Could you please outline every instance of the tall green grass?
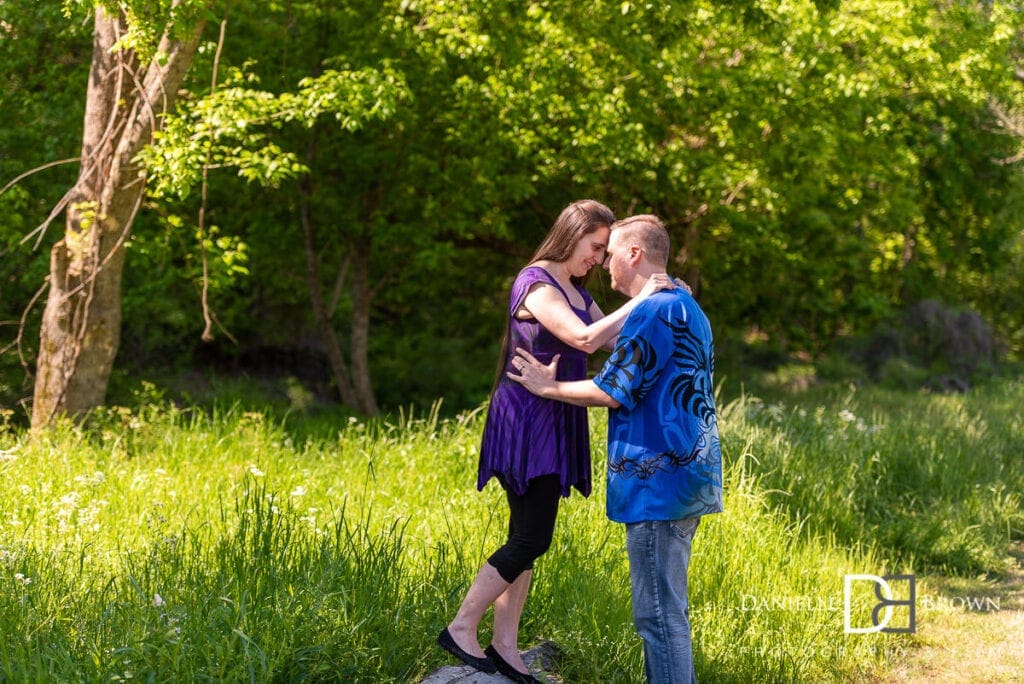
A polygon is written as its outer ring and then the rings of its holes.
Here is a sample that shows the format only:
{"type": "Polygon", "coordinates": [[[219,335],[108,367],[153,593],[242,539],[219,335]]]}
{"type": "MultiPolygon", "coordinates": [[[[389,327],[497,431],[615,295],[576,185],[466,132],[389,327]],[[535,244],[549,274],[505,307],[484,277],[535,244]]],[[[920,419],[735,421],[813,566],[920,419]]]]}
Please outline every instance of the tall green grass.
{"type": "MultiPolygon", "coordinates": [[[[438,410],[383,421],[279,419],[240,409],[193,411],[153,403],[98,411],[86,428],[65,424],[32,439],[18,430],[0,427],[0,680],[414,681],[450,661],[432,642],[452,615],[477,569],[500,540],[507,524],[502,493],[493,483],[480,494],[473,488],[482,412],[441,420],[438,410]]],[[[849,460],[844,423],[826,420],[831,413],[864,410],[848,402],[801,414],[744,399],[721,410],[726,470],[726,512],[703,520],[695,541],[690,586],[699,678],[727,682],[856,679],[876,670],[909,640],[895,635],[843,636],[841,610],[843,574],[903,570],[904,547],[889,547],[876,537],[860,537],[856,510],[875,490],[842,496],[840,479],[804,494],[796,479],[785,496],[771,492],[784,473],[837,477],[785,459],[803,458],[802,444],[822,445],[816,455],[833,464],[849,460]],[[810,502],[817,501],[821,520],[812,521],[810,502]]],[[[567,653],[561,669],[566,682],[642,681],[642,651],[631,623],[624,531],[604,518],[603,469],[598,465],[592,498],[563,500],[554,546],[538,564],[522,628],[523,646],[540,637],[555,640],[567,653]]],[[[604,463],[604,414],[592,412],[594,463],[604,463]]]]}
{"type": "Polygon", "coordinates": [[[1008,543],[1024,537],[1024,380],[988,384],[963,395],[938,395],[871,388],[823,388],[774,404],[747,397],[731,426],[750,435],[763,482],[769,489],[769,500],[816,534],[831,534],[845,544],[873,544],[887,550],[887,554],[924,570],[959,573],[1000,572],[1006,568],[1008,543]]]}

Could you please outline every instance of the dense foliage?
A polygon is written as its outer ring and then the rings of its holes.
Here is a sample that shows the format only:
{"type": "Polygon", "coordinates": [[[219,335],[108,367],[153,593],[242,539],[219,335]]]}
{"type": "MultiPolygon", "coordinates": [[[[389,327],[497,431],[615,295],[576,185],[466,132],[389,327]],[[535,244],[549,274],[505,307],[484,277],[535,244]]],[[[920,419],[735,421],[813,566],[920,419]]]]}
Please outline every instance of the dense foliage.
{"type": "MultiPolygon", "coordinates": [[[[723,341],[739,340],[819,358],[840,340],[873,332],[925,298],[971,307],[994,326],[1004,349],[1021,354],[1024,242],[1021,170],[1012,162],[1022,143],[997,115],[1021,103],[1021,14],[1012,2],[947,3],[870,0],[718,3],[396,1],[309,2],[216,5],[177,113],[147,158],[152,180],[146,209],[137,221],[125,271],[122,370],[147,373],[217,366],[290,374],[326,397],[335,392],[310,296],[317,289],[345,360],[357,374],[363,355],[378,401],[388,408],[445,396],[451,407],[473,406],[485,396],[500,334],[507,285],[564,204],[583,195],[602,199],[620,214],[652,210],[668,220],[677,253],[673,268],[692,283],[723,341]],[[200,342],[204,280],[214,321],[214,341],[200,342]],[[225,41],[218,47],[218,21],[225,20],[225,41]]],[[[89,38],[77,2],[70,21],[52,3],[0,2],[0,182],[78,151],[89,38]]],[[[53,229],[22,242],[69,187],[68,166],[43,170],[0,194],[0,349],[14,340],[22,315],[46,274],[46,247],[58,237],[53,229]]],[[[7,404],[27,394],[14,348],[0,358],[0,395],[7,404]]],[[[37,343],[38,306],[28,312],[20,349],[30,368],[37,343]]],[[[594,292],[609,307],[619,300],[599,281],[594,292]]]]}

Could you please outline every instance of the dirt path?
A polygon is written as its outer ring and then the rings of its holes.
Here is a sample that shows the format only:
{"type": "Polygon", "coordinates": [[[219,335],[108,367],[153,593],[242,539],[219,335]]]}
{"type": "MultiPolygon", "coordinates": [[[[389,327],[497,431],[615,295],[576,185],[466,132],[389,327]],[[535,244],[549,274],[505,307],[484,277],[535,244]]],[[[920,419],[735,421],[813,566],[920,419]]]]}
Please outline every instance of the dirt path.
{"type": "Polygon", "coordinates": [[[1016,543],[1011,551],[1017,568],[1001,581],[937,578],[928,578],[921,583],[925,586],[925,593],[918,597],[917,647],[908,650],[902,662],[892,663],[892,669],[877,678],[877,682],[906,684],[923,682],[945,684],[968,682],[973,683],[1024,682],[1024,544],[1016,543]]]}

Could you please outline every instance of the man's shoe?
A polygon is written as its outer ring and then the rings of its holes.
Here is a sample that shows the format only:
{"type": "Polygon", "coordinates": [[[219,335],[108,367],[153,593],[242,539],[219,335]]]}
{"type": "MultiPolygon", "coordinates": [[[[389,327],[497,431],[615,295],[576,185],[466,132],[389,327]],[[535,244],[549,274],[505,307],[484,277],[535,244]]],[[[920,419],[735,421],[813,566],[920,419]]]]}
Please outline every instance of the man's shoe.
{"type": "Polygon", "coordinates": [[[486,657],[481,658],[472,655],[466,652],[455,643],[447,627],[442,630],[437,639],[437,644],[443,649],[453,655],[464,663],[484,673],[491,674],[497,672],[497,668],[495,664],[486,657]]]}
{"type": "Polygon", "coordinates": [[[530,673],[524,673],[517,670],[500,656],[491,644],[485,649],[485,653],[494,664],[499,672],[518,684],[543,684],[543,682],[535,677],[530,673]]]}

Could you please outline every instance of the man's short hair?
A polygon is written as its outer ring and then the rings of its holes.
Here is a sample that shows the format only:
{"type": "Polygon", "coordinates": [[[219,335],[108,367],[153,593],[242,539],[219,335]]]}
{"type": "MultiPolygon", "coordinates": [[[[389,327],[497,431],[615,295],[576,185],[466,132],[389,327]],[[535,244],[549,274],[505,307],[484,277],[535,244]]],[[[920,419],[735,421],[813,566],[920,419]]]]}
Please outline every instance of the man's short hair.
{"type": "Polygon", "coordinates": [[[624,238],[634,240],[645,252],[652,265],[663,268],[667,267],[670,245],[669,235],[661,220],[653,214],[645,214],[628,217],[613,223],[610,227],[613,232],[622,232],[624,238]]]}

